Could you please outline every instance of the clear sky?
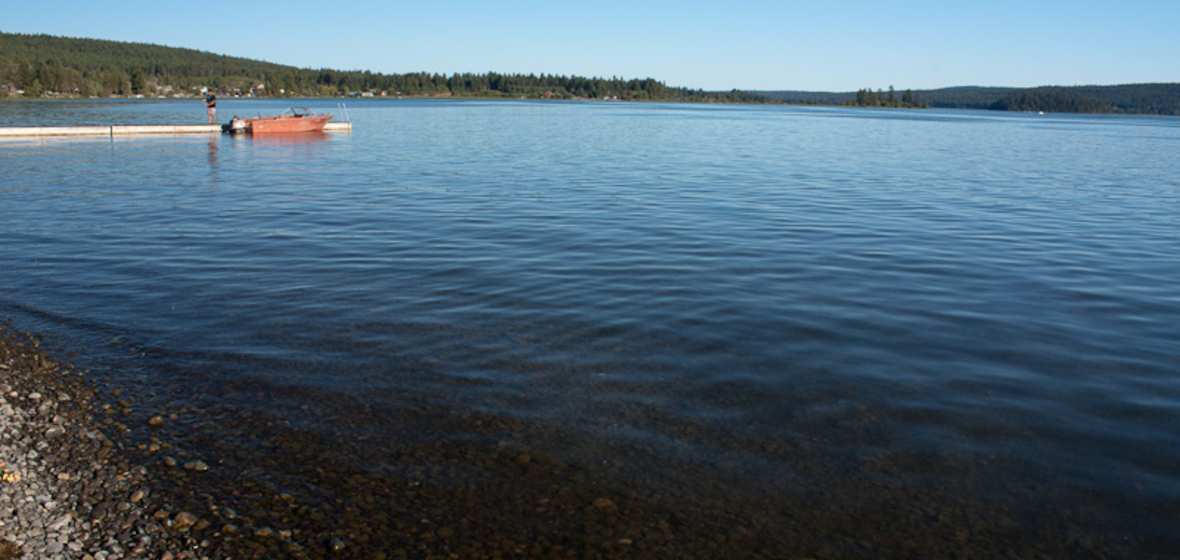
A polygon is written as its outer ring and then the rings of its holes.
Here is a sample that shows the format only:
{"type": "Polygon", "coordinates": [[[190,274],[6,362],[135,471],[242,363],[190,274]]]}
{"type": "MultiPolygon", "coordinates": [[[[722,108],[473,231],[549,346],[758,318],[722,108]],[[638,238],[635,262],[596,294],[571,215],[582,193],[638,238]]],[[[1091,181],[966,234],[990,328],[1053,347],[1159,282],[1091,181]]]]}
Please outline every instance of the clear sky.
{"type": "Polygon", "coordinates": [[[166,0],[49,0],[10,2],[0,12],[0,31],[152,43],[257,59],[306,68],[362,69],[385,73],[415,72],[542,73],[590,77],[655,78],[669,85],[706,89],[849,91],[865,88],[925,89],[961,85],[1018,86],[1180,82],[1180,0],[996,0],[969,3],[952,0],[775,0],[571,0],[413,0],[358,0],[330,2],[260,0],[177,2],[166,0]]]}

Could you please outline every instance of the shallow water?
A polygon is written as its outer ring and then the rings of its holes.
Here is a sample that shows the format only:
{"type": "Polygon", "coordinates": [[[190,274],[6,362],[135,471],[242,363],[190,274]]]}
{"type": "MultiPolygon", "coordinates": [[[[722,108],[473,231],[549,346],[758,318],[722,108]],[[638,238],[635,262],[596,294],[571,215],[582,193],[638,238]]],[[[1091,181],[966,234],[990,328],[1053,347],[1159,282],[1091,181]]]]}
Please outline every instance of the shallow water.
{"type": "MultiPolygon", "coordinates": [[[[209,477],[186,481],[254,513],[251,523],[299,527],[296,540],[341,533],[366,550],[478,554],[485,546],[530,556],[835,557],[1160,556],[1180,547],[1180,380],[1177,355],[1180,309],[1180,121],[1168,118],[661,104],[360,100],[349,102],[353,133],[258,139],[209,136],[12,140],[0,142],[0,314],[85,352],[75,360],[140,404],[126,419],[130,447],[153,435],[216,466],[209,477]],[[302,514],[288,519],[261,505],[284,492],[302,514]],[[139,420],[160,411],[178,414],[165,430],[148,434],[139,420]],[[450,531],[417,531],[421,518],[450,531]],[[258,488],[237,489],[245,472],[258,488]]],[[[0,125],[200,123],[199,102],[0,102],[0,125]]],[[[282,102],[223,100],[218,115],[276,113],[282,102]]],[[[336,102],[316,101],[312,108],[337,113],[336,102]]]]}

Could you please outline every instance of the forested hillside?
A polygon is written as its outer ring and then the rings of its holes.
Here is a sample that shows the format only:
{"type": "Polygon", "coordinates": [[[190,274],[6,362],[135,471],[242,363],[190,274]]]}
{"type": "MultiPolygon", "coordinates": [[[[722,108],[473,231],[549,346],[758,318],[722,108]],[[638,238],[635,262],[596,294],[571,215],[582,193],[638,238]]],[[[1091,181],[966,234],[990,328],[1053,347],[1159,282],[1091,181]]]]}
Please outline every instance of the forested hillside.
{"type": "Polygon", "coordinates": [[[1041,90],[1019,91],[993,104],[988,109],[1007,111],[1039,112],[1078,113],[1102,114],[1114,112],[1113,106],[1091,97],[1087,97],[1073,92],[1041,90]]]}
{"type": "Polygon", "coordinates": [[[393,74],[325,69],[304,69],[186,49],[155,45],[37,35],[0,33],[0,96],[35,97],[192,96],[207,88],[223,95],[288,96],[344,96],[351,95],[509,97],[569,99],[573,98],[649,100],[757,102],[766,100],[755,94],[737,91],[711,92],[668,86],[654,79],[590,78],[542,75],[408,73],[393,74]]]}
{"type": "MultiPolygon", "coordinates": [[[[1180,115],[1180,83],[1138,84],[1107,86],[1056,86],[1032,88],[983,87],[959,87],[930,90],[914,90],[912,94],[926,106],[934,108],[978,109],[1024,111],[1180,115]]],[[[868,89],[857,93],[821,92],[757,92],[765,97],[786,103],[884,106],[879,104],[862,102],[868,89]]]]}
{"type": "Polygon", "coordinates": [[[1087,86],[1034,88],[1025,92],[1030,95],[1024,99],[1030,108],[1022,108],[1008,99],[1001,100],[1001,105],[990,107],[995,109],[1005,108],[1009,110],[1033,110],[1049,112],[1063,112],[1067,110],[1059,106],[1060,102],[1080,104],[1079,110],[1071,112],[1104,112],[1134,114],[1180,115],[1180,83],[1168,84],[1139,84],[1108,86],[1087,86]],[[1073,95],[1079,99],[1070,100],[1073,95]]]}

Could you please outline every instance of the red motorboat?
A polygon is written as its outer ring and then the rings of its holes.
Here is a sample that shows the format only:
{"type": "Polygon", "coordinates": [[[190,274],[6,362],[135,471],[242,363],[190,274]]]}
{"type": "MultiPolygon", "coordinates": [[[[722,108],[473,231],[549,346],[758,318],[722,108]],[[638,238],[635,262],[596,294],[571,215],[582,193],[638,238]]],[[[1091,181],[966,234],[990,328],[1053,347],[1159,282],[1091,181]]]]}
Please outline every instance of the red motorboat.
{"type": "Polygon", "coordinates": [[[261,117],[242,119],[234,116],[229,126],[229,132],[244,132],[252,134],[289,133],[320,132],[333,115],[329,114],[316,114],[307,108],[293,107],[277,116],[261,117]]]}

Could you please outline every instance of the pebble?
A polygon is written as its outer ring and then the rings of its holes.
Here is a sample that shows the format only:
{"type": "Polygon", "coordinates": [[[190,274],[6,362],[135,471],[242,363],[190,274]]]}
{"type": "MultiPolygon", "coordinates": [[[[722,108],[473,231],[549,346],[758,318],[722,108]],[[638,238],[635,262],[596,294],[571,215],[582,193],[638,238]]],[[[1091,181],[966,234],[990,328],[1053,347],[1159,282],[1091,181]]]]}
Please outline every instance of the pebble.
{"type": "Polygon", "coordinates": [[[57,520],[50,524],[46,526],[46,529],[50,531],[56,532],[60,531],[70,523],[73,519],[68,515],[63,515],[57,520]]]}
{"type": "Polygon", "coordinates": [[[187,470],[197,472],[203,472],[209,469],[208,465],[202,461],[196,460],[184,464],[184,469],[187,470]]]}
{"type": "Polygon", "coordinates": [[[183,511],[177,514],[173,519],[174,526],[178,528],[185,528],[196,524],[199,520],[197,516],[190,512],[183,511]]]}

